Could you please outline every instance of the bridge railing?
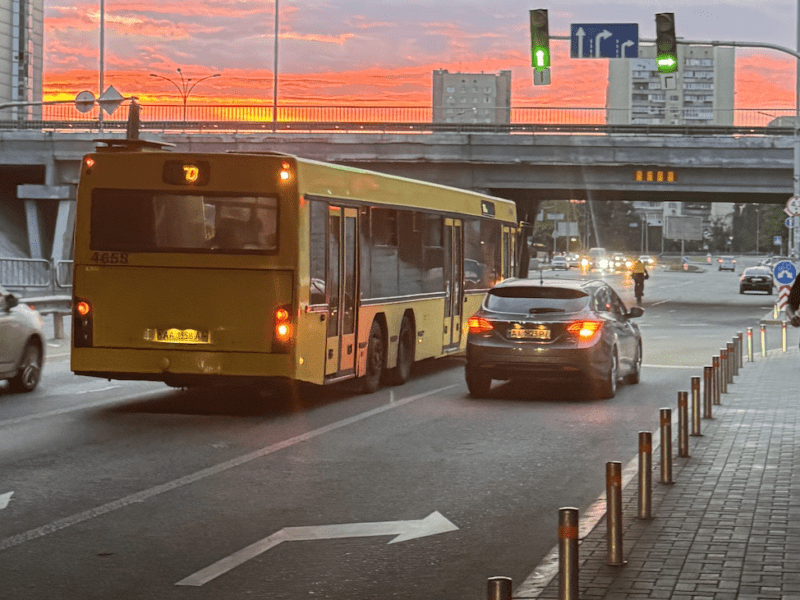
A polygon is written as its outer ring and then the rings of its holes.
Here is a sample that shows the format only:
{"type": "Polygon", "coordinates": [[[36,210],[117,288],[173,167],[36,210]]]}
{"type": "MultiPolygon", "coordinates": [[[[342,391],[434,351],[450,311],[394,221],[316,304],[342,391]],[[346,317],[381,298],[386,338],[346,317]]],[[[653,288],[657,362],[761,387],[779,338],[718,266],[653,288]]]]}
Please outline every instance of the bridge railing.
{"type": "Polygon", "coordinates": [[[71,288],[72,261],[58,261],[54,263],[46,259],[40,259],[0,257],[0,284],[9,291],[20,294],[35,295],[51,294],[71,288]]]}
{"type": "MultiPolygon", "coordinates": [[[[430,106],[282,105],[277,108],[277,117],[273,124],[273,107],[269,104],[187,104],[185,112],[182,104],[143,104],[140,109],[141,129],[153,131],[263,131],[275,127],[276,131],[316,130],[333,131],[460,131],[465,128],[505,131],[532,131],[537,127],[582,126],[696,127],[701,129],[708,126],[763,127],[792,130],[795,124],[795,109],[754,108],[738,109],[716,109],[699,107],[684,107],[667,111],[665,107],[651,108],[612,109],[601,107],[516,106],[505,108],[489,108],[454,105],[434,109],[430,106]]],[[[14,119],[10,109],[0,109],[0,130],[25,129],[98,130],[98,107],[82,114],[71,104],[43,105],[40,119],[14,119]]],[[[124,103],[109,117],[104,118],[104,127],[112,130],[125,128],[129,109],[124,103]]]]}

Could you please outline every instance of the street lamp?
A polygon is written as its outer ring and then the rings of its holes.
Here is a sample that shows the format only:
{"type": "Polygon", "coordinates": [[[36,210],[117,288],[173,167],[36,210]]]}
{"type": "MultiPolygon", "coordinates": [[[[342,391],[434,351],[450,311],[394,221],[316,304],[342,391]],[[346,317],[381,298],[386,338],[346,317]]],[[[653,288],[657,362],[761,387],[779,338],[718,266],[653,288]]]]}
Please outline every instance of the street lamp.
{"type": "Polygon", "coordinates": [[[220,73],[217,73],[200,78],[192,83],[192,78],[185,78],[180,68],[176,69],[180,76],[180,85],[175,81],[164,76],[152,73],[149,75],[152,77],[163,79],[169,82],[177,88],[182,98],[183,104],[183,120],[185,123],[187,116],[187,100],[193,89],[201,82],[207,79],[220,77],[220,73]]]}

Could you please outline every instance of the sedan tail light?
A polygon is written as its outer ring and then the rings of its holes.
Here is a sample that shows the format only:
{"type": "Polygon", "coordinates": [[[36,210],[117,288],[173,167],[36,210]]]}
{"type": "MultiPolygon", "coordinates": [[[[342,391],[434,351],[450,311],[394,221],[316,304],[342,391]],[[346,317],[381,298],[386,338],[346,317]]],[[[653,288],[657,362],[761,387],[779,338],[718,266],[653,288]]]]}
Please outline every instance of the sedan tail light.
{"type": "Polygon", "coordinates": [[[470,333],[484,333],[493,330],[493,324],[488,320],[482,317],[473,316],[468,319],[468,327],[470,333]]]}
{"type": "Polygon", "coordinates": [[[576,321],[567,326],[566,331],[581,341],[591,341],[602,328],[603,322],[601,321],[595,321],[583,320],[581,321],[576,321]]]}

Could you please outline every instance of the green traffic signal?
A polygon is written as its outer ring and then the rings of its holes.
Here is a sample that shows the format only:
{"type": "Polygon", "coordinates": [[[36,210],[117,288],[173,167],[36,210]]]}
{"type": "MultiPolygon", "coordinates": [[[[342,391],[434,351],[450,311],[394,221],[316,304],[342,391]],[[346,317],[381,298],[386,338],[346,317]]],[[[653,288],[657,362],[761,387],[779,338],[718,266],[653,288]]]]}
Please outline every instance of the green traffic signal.
{"type": "Polygon", "coordinates": [[[674,13],[658,13],[656,16],[656,35],[657,71],[667,73],[678,71],[677,39],[675,32],[675,22],[674,13]]]}
{"type": "Polygon", "coordinates": [[[532,66],[538,70],[544,70],[550,66],[549,32],[548,19],[548,13],[547,9],[529,10],[530,16],[531,46],[532,66]]]}

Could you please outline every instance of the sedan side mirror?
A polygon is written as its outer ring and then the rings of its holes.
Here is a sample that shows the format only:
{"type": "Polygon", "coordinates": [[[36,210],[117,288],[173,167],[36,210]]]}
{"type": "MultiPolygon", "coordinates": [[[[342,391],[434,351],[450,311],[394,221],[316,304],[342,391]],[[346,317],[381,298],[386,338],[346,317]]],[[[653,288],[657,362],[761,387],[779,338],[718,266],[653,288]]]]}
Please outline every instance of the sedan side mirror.
{"type": "Polygon", "coordinates": [[[17,306],[19,302],[17,298],[14,294],[7,294],[5,301],[5,307],[7,311],[17,306]]]}
{"type": "Polygon", "coordinates": [[[641,317],[644,313],[644,309],[640,307],[636,306],[631,308],[630,308],[627,315],[628,318],[636,318],[641,317]]]}

